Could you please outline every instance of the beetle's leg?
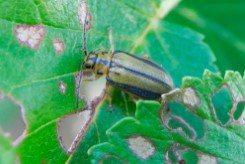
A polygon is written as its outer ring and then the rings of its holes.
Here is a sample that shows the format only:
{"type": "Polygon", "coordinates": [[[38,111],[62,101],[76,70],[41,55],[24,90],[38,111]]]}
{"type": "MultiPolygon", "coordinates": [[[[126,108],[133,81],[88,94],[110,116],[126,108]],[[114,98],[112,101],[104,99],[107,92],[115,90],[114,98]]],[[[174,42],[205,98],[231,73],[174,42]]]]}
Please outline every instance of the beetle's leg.
{"type": "Polygon", "coordinates": [[[110,48],[110,52],[113,53],[114,51],[114,44],[112,32],[112,28],[110,27],[108,28],[109,32],[109,38],[110,48]]]}
{"type": "Polygon", "coordinates": [[[112,97],[111,93],[112,95],[112,90],[111,86],[107,83],[106,82],[105,95],[105,99],[108,103],[108,111],[112,111],[113,107],[112,109],[112,97]]]}

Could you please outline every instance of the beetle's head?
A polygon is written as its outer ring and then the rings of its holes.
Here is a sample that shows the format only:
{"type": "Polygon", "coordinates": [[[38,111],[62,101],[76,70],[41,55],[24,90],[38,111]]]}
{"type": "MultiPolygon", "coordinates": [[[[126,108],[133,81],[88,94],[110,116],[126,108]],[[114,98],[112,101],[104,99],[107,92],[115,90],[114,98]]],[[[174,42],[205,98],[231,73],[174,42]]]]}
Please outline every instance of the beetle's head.
{"type": "Polygon", "coordinates": [[[83,64],[83,75],[85,78],[85,80],[93,80],[98,78],[102,76],[107,74],[109,69],[110,62],[112,54],[108,52],[103,51],[99,51],[97,52],[91,52],[86,56],[84,61],[83,64]]]}

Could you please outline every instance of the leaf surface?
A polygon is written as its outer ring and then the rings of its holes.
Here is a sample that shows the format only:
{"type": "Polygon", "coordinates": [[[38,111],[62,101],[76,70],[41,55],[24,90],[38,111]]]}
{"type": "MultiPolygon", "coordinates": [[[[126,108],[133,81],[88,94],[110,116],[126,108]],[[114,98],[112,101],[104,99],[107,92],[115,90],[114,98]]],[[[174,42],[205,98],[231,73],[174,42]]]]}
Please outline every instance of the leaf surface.
{"type": "MultiPolygon", "coordinates": [[[[0,93],[5,97],[9,97],[16,103],[22,105],[24,118],[27,125],[26,133],[22,141],[17,148],[21,163],[37,163],[84,162],[90,162],[87,151],[92,145],[107,141],[106,130],[116,122],[126,116],[133,116],[135,105],[128,96],[116,91],[113,97],[113,109],[111,113],[105,104],[99,105],[89,129],[76,152],[72,156],[67,155],[60,145],[57,130],[57,124],[63,116],[76,112],[75,105],[75,73],[79,70],[81,62],[84,57],[81,52],[83,32],[78,16],[80,1],[32,1],[22,1],[13,0],[9,1],[0,1],[0,59],[0,93]],[[62,49],[57,49],[56,44],[60,47],[62,49]]],[[[148,54],[151,59],[162,65],[173,78],[176,86],[180,86],[182,78],[187,75],[201,77],[202,73],[206,68],[214,71],[218,69],[213,65],[214,59],[213,53],[207,45],[203,43],[203,36],[188,29],[169,23],[157,18],[157,12],[163,2],[147,0],[143,2],[121,1],[111,1],[108,8],[108,2],[104,0],[87,1],[88,10],[92,17],[92,27],[87,33],[87,47],[89,51],[104,47],[109,50],[108,27],[112,29],[115,49],[121,50],[142,56],[148,54]]],[[[85,106],[81,99],[80,108],[85,106]]]]}
{"type": "MultiPolygon", "coordinates": [[[[136,108],[136,113],[134,117],[127,117],[118,122],[107,131],[109,142],[102,143],[92,147],[89,151],[94,163],[96,163],[110,157],[117,159],[122,162],[125,161],[131,163],[163,163],[171,162],[175,163],[183,160],[187,163],[201,163],[206,161],[217,163],[243,163],[245,155],[243,150],[245,145],[244,130],[244,107],[238,118],[234,120],[234,113],[238,109],[236,105],[240,103],[244,105],[244,79],[236,72],[227,72],[225,78],[223,78],[206,70],[202,79],[192,78],[185,78],[182,88],[184,101],[182,103],[178,102],[171,103],[170,111],[168,112],[161,108],[160,104],[152,101],[138,101],[136,108]],[[229,120],[223,124],[219,118],[215,111],[220,111],[225,110],[224,106],[216,108],[210,98],[218,92],[224,85],[231,98],[232,107],[225,114],[229,116],[229,120]],[[193,99],[186,100],[186,93],[193,99]],[[190,87],[194,91],[192,96],[190,96],[190,87]]],[[[223,100],[219,99],[215,103],[223,100]]]]}

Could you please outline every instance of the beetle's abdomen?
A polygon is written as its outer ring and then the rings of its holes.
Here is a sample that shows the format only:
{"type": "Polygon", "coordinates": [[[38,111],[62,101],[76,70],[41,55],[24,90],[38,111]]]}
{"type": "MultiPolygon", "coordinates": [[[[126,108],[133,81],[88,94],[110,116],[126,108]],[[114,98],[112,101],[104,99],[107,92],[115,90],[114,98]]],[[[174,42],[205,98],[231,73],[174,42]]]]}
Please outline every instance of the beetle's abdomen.
{"type": "Polygon", "coordinates": [[[150,60],[140,57],[135,56],[121,51],[115,51],[112,57],[107,78],[107,82],[112,85],[124,91],[144,99],[160,99],[162,94],[170,91],[173,87],[173,83],[171,77],[164,70],[161,66],[155,63],[150,60]]]}

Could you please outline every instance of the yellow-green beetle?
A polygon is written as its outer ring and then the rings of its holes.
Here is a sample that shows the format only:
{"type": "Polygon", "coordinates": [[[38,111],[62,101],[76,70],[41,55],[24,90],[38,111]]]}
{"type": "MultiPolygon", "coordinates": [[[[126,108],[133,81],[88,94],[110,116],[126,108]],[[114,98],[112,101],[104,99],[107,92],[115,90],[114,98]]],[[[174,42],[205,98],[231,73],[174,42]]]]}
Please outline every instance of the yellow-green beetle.
{"type": "Polygon", "coordinates": [[[140,57],[121,51],[114,51],[113,53],[109,52],[102,51],[100,52],[92,52],[87,55],[85,59],[82,67],[83,75],[83,80],[93,80],[101,77],[102,76],[106,76],[107,85],[108,84],[117,88],[132,95],[142,99],[153,100],[161,100],[161,95],[170,91],[173,89],[173,83],[172,79],[168,73],[158,64],[146,58],[140,57]]]}
{"type": "MultiPolygon", "coordinates": [[[[142,99],[153,100],[160,100],[162,95],[165,93],[167,93],[173,89],[173,83],[172,79],[168,73],[158,64],[146,58],[136,56],[126,52],[120,51],[113,51],[112,40],[112,35],[109,36],[109,40],[111,41],[111,51],[107,52],[105,51],[101,51],[91,52],[87,55],[86,44],[86,26],[89,25],[88,13],[86,13],[83,25],[84,25],[84,33],[83,50],[85,57],[85,59],[82,65],[82,80],[94,80],[99,78],[102,76],[106,76],[107,85],[108,84],[117,88],[134,96],[142,99]]],[[[78,100],[80,88],[77,93],[77,100],[76,102],[78,106],[78,100]]],[[[81,76],[80,77],[78,86],[80,87],[81,76]]]]}

